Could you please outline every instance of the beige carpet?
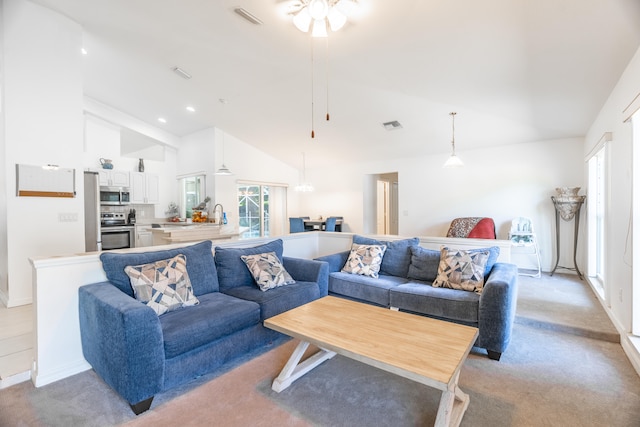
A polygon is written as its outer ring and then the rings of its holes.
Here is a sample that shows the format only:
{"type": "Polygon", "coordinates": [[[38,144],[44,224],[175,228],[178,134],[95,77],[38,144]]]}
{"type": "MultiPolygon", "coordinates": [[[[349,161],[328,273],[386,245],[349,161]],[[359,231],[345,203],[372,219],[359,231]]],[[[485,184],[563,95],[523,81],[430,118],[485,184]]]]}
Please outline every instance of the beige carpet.
{"type": "MultiPolygon", "coordinates": [[[[289,357],[296,343],[289,341],[228,371],[194,380],[191,384],[157,395],[150,411],[135,417],[126,403],[91,371],[86,372],[37,389],[29,382],[0,390],[0,426],[162,426],[346,426],[411,426],[432,425],[440,395],[438,391],[339,356],[321,365],[278,395],[268,386],[289,357]]],[[[517,317],[511,344],[499,363],[488,359],[482,350],[473,351],[461,371],[460,387],[470,395],[470,404],[462,423],[465,427],[563,426],[640,426],[640,380],[615,338],[615,331],[587,285],[570,274],[539,279],[521,277],[517,317]],[[589,337],[594,329],[598,338],[589,337]]]]}
{"type": "Polygon", "coordinates": [[[220,426],[294,426],[299,427],[312,425],[276,405],[256,390],[256,383],[276,377],[297,343],[290,341],[277,348],[242,365],[212,381],[205,384],[156,408],[151,409],[124,425],[129,427],[138,426],[167,426],[176,427],[215,425],[220,426]]]}

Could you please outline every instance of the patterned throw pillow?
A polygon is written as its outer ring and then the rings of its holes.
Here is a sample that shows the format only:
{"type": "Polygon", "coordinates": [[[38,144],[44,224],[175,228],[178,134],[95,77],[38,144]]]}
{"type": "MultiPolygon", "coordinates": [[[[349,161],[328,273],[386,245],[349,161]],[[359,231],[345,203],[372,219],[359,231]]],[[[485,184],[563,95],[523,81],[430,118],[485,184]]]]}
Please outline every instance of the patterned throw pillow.
{"type": "Polygon", "coordinates": [[[295,281],[285,269],[279,260],[275,252],[268,252],[266,253],[247,255],[242,255],[241,258],[244,262],[251,273],[256,283],[262,291],[266,291],[284,285],[295,283],[295,281]]]}
{"type": "Polygon", "coordinates": [[[200,301],[194,296],[191,283],[187,272],[185,255],[179,254],[173,258],[136,266],[127,266],[124,271],[129,277],[136,299],[152,307],[158,316],[181,307],[197,305],[200,301]]]}
{"type": "Polygon", "coordinates": [[[438,269],[438,274],[433,284],[434,287],[442,287],[474,292],[479,294],[482,293],[484,282],[484,274],[485,266],[489,257],[490,251],[471,251],[451,249],[442,246],[441,250],[440,261],[438,269]]]}
{"type": "Polygon", "coordinates": [[[352,244],[352,249],[346,262],[341,271],[347,273],[356,274],[378,278],[383,257],[387,247],[384,245],[364,245],[352,244]]]}

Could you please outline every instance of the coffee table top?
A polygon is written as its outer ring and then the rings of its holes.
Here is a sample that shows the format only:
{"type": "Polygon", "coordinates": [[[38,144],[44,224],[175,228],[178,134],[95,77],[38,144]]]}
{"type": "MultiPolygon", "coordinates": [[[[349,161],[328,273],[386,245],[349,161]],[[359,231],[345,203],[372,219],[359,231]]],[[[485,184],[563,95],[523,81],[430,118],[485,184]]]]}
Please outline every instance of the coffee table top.
{"type": "Polygon", "coordinates": [[[442,390],[446,390],[447,386],[456,379],[458,373],[479,333],[476,328],[369,305],[331,296],[327,296],[265,320],[264,326],[317,346],[442,390]]]}

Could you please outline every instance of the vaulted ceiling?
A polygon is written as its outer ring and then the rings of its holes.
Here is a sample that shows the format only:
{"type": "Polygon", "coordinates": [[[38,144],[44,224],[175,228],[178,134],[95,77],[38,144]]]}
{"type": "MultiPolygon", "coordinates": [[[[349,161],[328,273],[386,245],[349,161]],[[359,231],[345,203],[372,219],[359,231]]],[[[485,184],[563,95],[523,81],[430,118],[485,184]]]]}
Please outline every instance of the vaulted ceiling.
{"type": "Polygon", "coordinates": [[[338,33],[330,33],[328,39],[314,39],[296,29],[284,12],[285,0],[33,0],[77,21],[84,29],[85,59],[84,81],[85,95],[180,136],[214,126],[299,168],[302,151],[307,153],[307,166],[318,167],[345,159],[378,160],[442,153],[444,159],[451,143],[451,111],[456,111],[456,144],[459,152],[491,146],[583,136],[640,44],[640,0],[360,0],[361,8],[338,33]],[[240,6],[264,22],[254,25],[233,12],[240,6]],[[315,138],[311,139],[311,81],[313,68],[315,138]],[[177,65],[193,76],[186,81],[171,70],[177,65]],[[398,120],[403,128],[387,131],[381,123],[398,120]],[[326,122],[327,102],[331,120],[326,122]],[[192,104],[196,113],[184,110],[192,104]],[[225,108],[218,100],[227,99],[225,108]]]}

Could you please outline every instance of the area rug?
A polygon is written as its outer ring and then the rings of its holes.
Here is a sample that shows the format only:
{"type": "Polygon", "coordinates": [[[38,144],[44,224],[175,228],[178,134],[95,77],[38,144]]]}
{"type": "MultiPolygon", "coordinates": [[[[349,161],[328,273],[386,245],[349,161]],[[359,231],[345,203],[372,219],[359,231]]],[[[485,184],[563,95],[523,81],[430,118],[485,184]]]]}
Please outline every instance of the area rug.
{"type": "Polygon", "coordinates": [[[352,427],[365,426],[428,426],[434,424],[440,398],[441,392],[424,385],[338,355],[322,364],[278,394],[271,390],[272,379],[268,379],[257,385],[258,391],[293,413],[318,426],[352,427]]]}

